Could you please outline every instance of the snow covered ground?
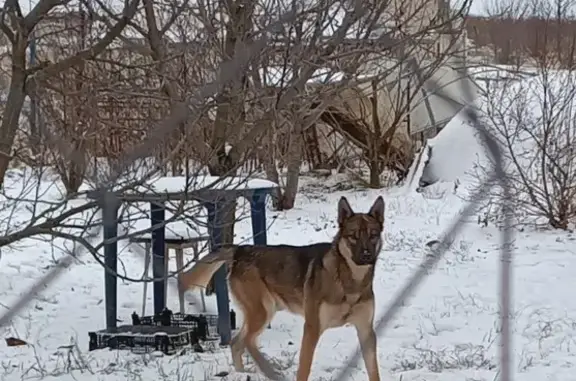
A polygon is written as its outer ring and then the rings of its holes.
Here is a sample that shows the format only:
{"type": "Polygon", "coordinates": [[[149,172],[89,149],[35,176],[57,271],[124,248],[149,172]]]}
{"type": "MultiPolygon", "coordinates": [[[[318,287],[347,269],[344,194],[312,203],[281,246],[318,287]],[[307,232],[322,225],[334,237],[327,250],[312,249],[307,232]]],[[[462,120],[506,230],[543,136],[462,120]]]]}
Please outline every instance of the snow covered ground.
{"type": "MultiPolygon", "coordinates": [[[[498,370],[498,231],[492,227],[482,228],[472,221],[416,295],[405,302],[402,310],[389,329],[381,335],[378,344],[382,380],[431,381],[495,380],[498,370]]],[[[103,350],[88,352],[88,331],[101,329],[105,326],[103,270],[91,257],[84,256],[51,285],[47,287],[9,327],[0,328],[0,338],[17,337],[29,342],[29,346],[7,347],[3,339],[0,343],[0,380],[40,379],[69,381],[124,380],[206,380],[222,379],[217,374],[227,372],[226,380],[246,380],[246,374],[234,373],[228,349],[216,349],[210,353],[188,353],[178,356],[165,356],[161,354],[137,355],[122,351],[103,350]]],[[[570,290],[576,289],[576,236],[567,233],[526,231],[517,234],[515,240],[513,333],[516,379],[531,381],[573,380],[576,366],[576,300],[570,290]]],[[[382,311],[426,254],[425,243],[437,237],[462,207],[461,186],[455,195],[449,185],[444,193],[422,194],[396,189],[386,192],[386,244],[379,261],[375,286],[378,311],[382,311]]],[[[269,243],[305,244],[330,240],[336,232],[336,207],[338,198],[344,194],[356,209],[366,211],[381,191],[347,190],[341,178],[335,177],[325,181],[304,179],[296,207],[288,212],[270,212],[269,243]]],[[[46,242],[26,241],[11,249],[3,249],[0,264],[0,314],[8,307],[63,254],[46,242]]],[[[302,319],[281,311],[261,337],[262,350],[276,361],[290,379],[294,379],[302,330],[302,319]]],[[[329,380],[357,347],[357,339],[352,327],[332,329],[322,336],[313,365],[311,380],[329,380]]],[[[119,282],[119,318],[129,322],[131,312],[141,310],[142,284],[119,282]]],[[[122,271],[139,278],[143,270],[142,250],[127,245],[121,253],[122,271]]],[[[237,224],[237,243],[252,239],[248,219],[237,224]]],[[[352,374],[354,380],[367,379],[362,363],[352,374]]],[[[178,308],[174,289],[169,291],[169,307],[178,308]]],[[[215,301],[212,296],[207,302],[215,310],[215,301]]],[[[25,221],[27,217],[22,210],[18,220],[25,221]]],[[[148,299],[148,311],[152,310],[151,295],[148,299]]],[[[261,379],[258,375],[251,374],[251,379],[261,379]]]]}

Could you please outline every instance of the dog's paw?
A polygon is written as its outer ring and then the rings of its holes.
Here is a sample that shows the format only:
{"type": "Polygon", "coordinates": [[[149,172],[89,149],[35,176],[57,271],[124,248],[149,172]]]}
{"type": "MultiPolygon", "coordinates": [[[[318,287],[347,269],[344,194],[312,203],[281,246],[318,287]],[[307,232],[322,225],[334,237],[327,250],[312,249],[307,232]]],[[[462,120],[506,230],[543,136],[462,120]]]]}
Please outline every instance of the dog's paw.
{"type": "Polygon", "coordinates": [[[259,367],[262,373],[269,379],[273,381],[286,381],[286,377],[283,375],[281,371],[274,366],[268,361],[264,362],[260,362],[259,367]]]}
{"type": "Polygon", "coordinates": [[[281,371],[274,367],[270,366],[266,367],[265,365],[264,369],[261,368],[262,373],[268,378],[273,381],[287,381],[286,377],[283,375],[281,371]]]}

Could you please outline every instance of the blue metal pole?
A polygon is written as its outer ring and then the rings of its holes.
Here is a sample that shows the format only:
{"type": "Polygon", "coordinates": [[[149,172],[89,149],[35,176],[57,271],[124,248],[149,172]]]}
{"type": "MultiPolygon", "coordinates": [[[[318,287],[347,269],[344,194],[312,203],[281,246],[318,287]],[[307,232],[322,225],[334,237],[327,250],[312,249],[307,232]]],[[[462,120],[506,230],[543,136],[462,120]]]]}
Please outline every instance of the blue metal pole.
{"type": "Polygon", "coordinates": [[[251,212],[251,216],[253,236],[253,241],[255,245],[267,245],[267,236],[266,213],[266,208],[265,204],[266,198],[269,192],[266,190],[255,190],[250,198],[251,212]]]}
{"type": "Polygon", "coordinates": [[[164,224],[165,220],[165,209],[164,204],[156,202],[152,202],[150,206],[151,212],[150,211],[151,227],[161,225],[152,231],[152,256],[153,278],[159,280],[155,280],[153,285],[154,309],[154,315],[160,315],[166,306],[165,293],[165,284],[164,277],[166,276],[165,271],[165,228],[164,224]]]}
{"type": "MultiPolygon", "coordinates": [[[[266,197],[270,192],[267,190],[254,190],[249,200],[251,207],[251,217],[253,237],[253,243],[256,245],[267,245],[267,235],[266,212],[266,204],[265,206],[266,197]]],[[[271,328],[270,323],[267,328],[271,328]]]]}
{"type": "Polygon", "coordinates": [[[103,230],[104,240],[109,242],[104,245],[104,262],[107,269],[105,272],[105,297],[106,319],[106,325],[107,329],[112,329],[117,327],[117,279],[116,275],[117,269],[117,223],[118,203],[114,202],[107,202],[102,206],[103,218],[103,230]]]}
{"type": "MultiPolygon", "coordinates": [[[[218,320],[218,330],[221,340],[221,345],[229,345],[231,337],[230,301],[228,291],[226,265],[223,265],[214,275],[214,290],[217,298],[218,320]]],[[[213,202],[204,204],[208,211],[208,224],[211,248],[212,251],[217,250],[222,244],[221,229],[223,225],[221,208],[223,203],[213,202]]]]}

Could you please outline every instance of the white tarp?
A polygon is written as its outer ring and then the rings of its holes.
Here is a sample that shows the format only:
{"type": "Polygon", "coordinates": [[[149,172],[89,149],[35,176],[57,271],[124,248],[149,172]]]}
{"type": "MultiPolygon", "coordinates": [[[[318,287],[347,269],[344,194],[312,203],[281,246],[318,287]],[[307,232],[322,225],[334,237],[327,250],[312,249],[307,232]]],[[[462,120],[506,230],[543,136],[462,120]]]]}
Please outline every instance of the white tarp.
{"type": "Polygon", "coordinates": [[[413,97],[412,107],[410,132],[414,134],[436,126],[443,126],[455,117],[465,105],[471,104],[477,97],[477,87],[473,80],[469,77],[466,70],[457,70],[448,66],[441,66],[435,70],[426,84],[424,92],[420,91],[413,97]],[[462,106],[455,108],[453,103],[448,102],[434,92],[439,89],[462,106]]]}
{"type": "Polygon", "coordinates": [[[405,62],[401,63],[395,60],[390,60],[384,64],[381,64],[380,72],[385,72],[387,76],[382,87],[386,87],[389,106],[392,110],[399,107],[393,105],[405,104],[410,98],[410,133],[415,134],[433,127],[443,126],[449,121],[461,110],[464,105],[474,102],[477,96],[477,86],[469,76],[466,69],[461,69],[462,65],[455,62],[448,62],[444,65],[432,68],[430,63],[423,61],[418,64],[405,62]],[[454,104],[446,101],[435,92],[440,88],[449,96],[454,100],[463,106],[455,109],[454,104]],[[464,90],[466,86],[472,94],[467,94],[464,90]],[[419,85],[424,81],[424,86],[419,85]],[[419,72],[415,73],[417,67],[419,72]]]}

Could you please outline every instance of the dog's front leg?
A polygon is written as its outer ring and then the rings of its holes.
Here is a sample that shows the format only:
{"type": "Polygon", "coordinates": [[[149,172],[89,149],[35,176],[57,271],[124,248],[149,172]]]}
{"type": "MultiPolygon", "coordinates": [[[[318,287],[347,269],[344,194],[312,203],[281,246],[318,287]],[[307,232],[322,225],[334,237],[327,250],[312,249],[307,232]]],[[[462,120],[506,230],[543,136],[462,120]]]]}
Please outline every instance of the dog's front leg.
{"type": "Polygon", "coordinates": [[[370,381],[380,381],[377,357],[377,346],[376,335],[371,325],[369,328],[364,326],[360,327],[358,326],[356,327],[361,347],[363,357],[370,381]]]}
{"type": "Polygon", "coordinates": [[[297,373],[297,381],[307,381],[310,373],[314,353],[320,337],[320,323],[316,312],[315,316],[311,314],[306,314],[302,341],[299,359],[299,365],[297,373]]]}
{"type": "Polygon", "coordinates": [[[380,381],[377,354],[377,338],[373,328],[374,306],[374,302],[373,299],[358,306],[354,314],[353,323],[356,329],[361,348],[362,354],[369,377],[369,381],[380,381]]]}

